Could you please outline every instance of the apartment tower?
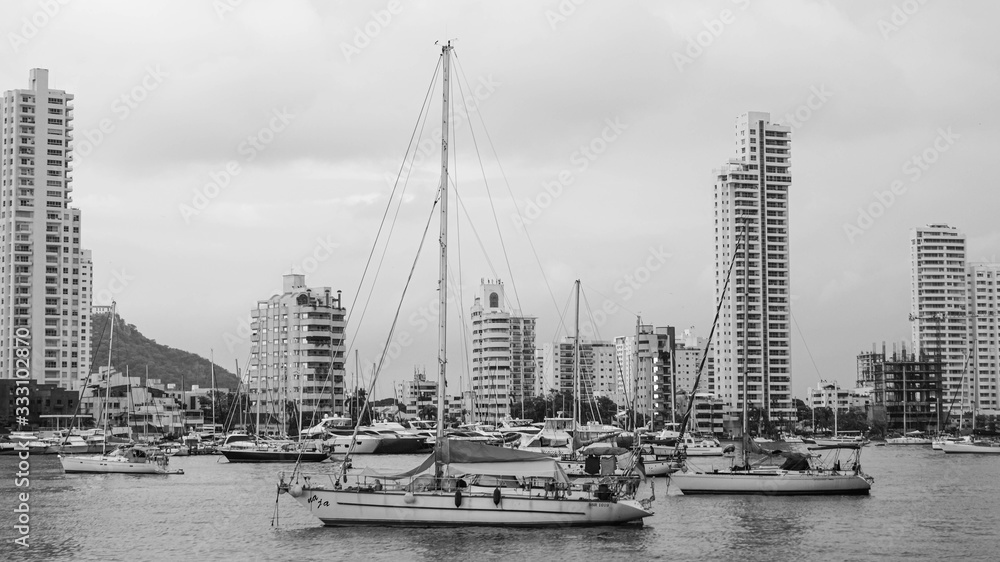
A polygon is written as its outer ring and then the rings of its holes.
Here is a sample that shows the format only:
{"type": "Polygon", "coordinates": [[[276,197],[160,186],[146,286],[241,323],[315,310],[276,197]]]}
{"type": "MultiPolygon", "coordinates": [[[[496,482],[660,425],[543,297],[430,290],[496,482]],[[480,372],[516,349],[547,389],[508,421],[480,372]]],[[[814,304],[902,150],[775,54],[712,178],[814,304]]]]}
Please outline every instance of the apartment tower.
{"type": "Polygon", "coordinates": [[[310,288],[305,285],[305,276],[300,274],[283,275],[283,293],[261,301],[251,311],[251,357],[246,382],[252,404],[250,413],[256,425],[256,412],[260,413],[260,432],[284,434],[289,424],[297,423],[293,416],[301,404],[303,427],[315,423],[325,414],[343,415],[345,411],[344,397],[345,309],[341,304],[340,291],[334,294],[329,287],[310,288]]]}
{"type": "Polygon", "coordinates": [[[49,88],[47,69],[31,69],[28,89],[7,90],[0,101],[0,113],[3,117],[0,174],[2,182],[2,205],[0,215],[0,378],[14,378],[19,369],[27,368],[31,378],[41,383],[53,383],[68,389],[79,389],[90,367],[90,308],[92,296],[92,264],[87,251],[81,249],[81,212],[72,206],[72,166],[73,94],[49,88]]]}
{"type": "Polygon", "coordinates": [[[969,299],[969,329],[971,352],[967,377],[973,377],[970,382],[977,415],[1000,416],[1000,400],[998,400],[998,380],[1000,361],[1000,329],[998,317],[998,308],[1000,308],[1000,263],[970,263],[967,267],[967,283],[969,299]]]}
{"type": "Polygon", "coordinates": [[[511,414],[511,405],[531,400],[536,378],[535,339],[536,318],[521,316],[519,312],[511,309],[505,299],[503,282],[497,280],[482,280],[479,294],[476,298],[471,309],[472,328],[472,395],[471,414],[473,421],[495,423],[511,414]]]}
{"type": "Polygon", "coordinates": [[[966,236],[955,228],[947,225],[937,224],[912,229],[910,238],[911,248],[911,307],[910,311],[912,346],[918,361],[939,361],[942,373],[943,408],[957,415],[961,412],[972,412],[975,392],[966,365],[969,354],[969,318],[966,261],[966,236]]]}
{"type": "Polygon", "coordinates": [[[788,193],[791,182],[790,162],[791,128],[770,122],[769,113],[749,112],[737,118],[735,129],[735,156],[716,171],[714,189],[715,301],[723,303],[714,346],[715,368],[714,390],[732,414],[742,411],[744,390],[751,408],[762,409],[771,420],[792,419],[795,414],[791,394],[790,305],[788,193]],[[735,261],[728,287],[724,289],[734,255],[735,261]]]}

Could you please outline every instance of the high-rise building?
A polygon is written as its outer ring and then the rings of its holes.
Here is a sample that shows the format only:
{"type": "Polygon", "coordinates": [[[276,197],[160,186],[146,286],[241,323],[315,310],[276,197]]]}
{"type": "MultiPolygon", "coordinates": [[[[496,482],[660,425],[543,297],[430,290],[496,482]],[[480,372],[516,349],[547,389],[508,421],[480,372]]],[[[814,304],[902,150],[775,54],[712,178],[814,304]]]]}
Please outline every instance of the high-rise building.
{"type": "Polygon", "coordinates": [[[11,378],[26,365],[32,380],[78,390],[90,367],[90,308],[92,296],[92,266],[88,253],[81,248],[81,212],[71,206],[73,94],[49,88],[47,69],[31,69],[28,89],[7,90],[0,101],[0,113],[3,117],[0,169],[2,184],[2,207],[0,221],[0,377],[11,378]],[[26,356],[20,349],[30,348],[26,356]]]}
{"type": "Polygon", "coordinates": [[[714,196],[715,248],[715,301],[723,303],[714,345],[715,369],[715,392],[726,404],[730,412],[741,412],[745,385],[749,406],[767,412],[771,420],[790,419],[795,415],[791,393],[790,304],[788,192],[791,182],[790,161],[791,127],[771,123],[769,113],[749,112],[737,118],[735,132],[736,155],[715,172],[714,196]],[[736,258],[728,288],[724,289],[734,254],[736,258]]]}
{"type": "Polygon", "coordinates": [[[480,287],[480,295],[476,297],[471,310],[472,326],[472,388],[473,394],[472,417],[475,421],[495,423],[511,414],[510,408],[513,403],[532,398],[532,391],[535,387],[535,328],[536,318],[521,316],[519,312],[511,309],[505,299],[503,282],[497,280],[483,281],[480,287]]]}
{"type": "Polygon", "coordinates": [[[967,266],[967,277],[969,316],[969,328],[971,355],[967,375],[972,377],[971,384],[977,415],[1000,416],[1000,399],[998,393],[1000,358],[1000,319],[998,315],[1000,307],[1000,263],[972,263],[967,266]]]}
{"type": "Polygon", "coordinates": [[[941,361],[943,403],[955,413],[972,410],[974,395],[971,379],[966,373],[969,347],[969,319],[966,261],[966,236],[954,227],[939,224],[911,229],[911,305],[910,310],[912,346],[919,361],[941,361]]]}
{"type": "MultiPolygon", "coordinates": [[[[582,402],[587,402],[597,397],[605,397],[614,401],[618,392],[617,378],[615,370],[615,350],[613,342],[601,341],[592,341],[581,338],[579,353],[580,398],[582,402]]],[[[545,344],[542,348],[541,377],[554,381],[552,388],[558,391],[574,392],[575,356],[574,337],[565,337],[561,342],[554,344],[545,344]]]]}
{"type": "Polygon", "coordinates": [[[282,420],[291,421],[296,408],[301,408],[304,427],[316,423],[324,414],[345,415],[344,391],[345,313],[339,291],[335,295],[329,287],[308,288],[305,283],[305,275],[287,273],[283,278],[283,293],[257,303],[257,307],[251,310],[251,354],[248,374],[245,381],[251,399],[252,417],[260,411],[260,432],[283,434],[288,428],[282,420]]]}
{"type": "Polygon", "coordinates": [[[668,384],[672,379],[668,362],[674,343],[674,328],[641,324],[637,326],[637,335],[617,336],[614,341],[615,346],[618,377],[617,383],[620,396],[625,397],[623,408],[630,409],[635,402],[635,411],[658,426],[668,419],[668,405],[665,401],[670,392],[668,384]]]}

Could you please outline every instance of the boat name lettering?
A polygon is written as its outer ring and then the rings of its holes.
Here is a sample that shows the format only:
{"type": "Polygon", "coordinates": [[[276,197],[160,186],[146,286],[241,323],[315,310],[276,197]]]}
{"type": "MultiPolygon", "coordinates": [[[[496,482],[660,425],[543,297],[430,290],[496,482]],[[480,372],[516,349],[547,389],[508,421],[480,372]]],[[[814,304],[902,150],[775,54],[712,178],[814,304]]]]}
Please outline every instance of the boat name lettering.
{"type": "Polygon", "coordinates": [[[312,495],[307,501],[308,504],[316,503],[318,507],[326,507],[330,506],[329,501],[324,500],[320,500],[317,495],[312,495]]]}

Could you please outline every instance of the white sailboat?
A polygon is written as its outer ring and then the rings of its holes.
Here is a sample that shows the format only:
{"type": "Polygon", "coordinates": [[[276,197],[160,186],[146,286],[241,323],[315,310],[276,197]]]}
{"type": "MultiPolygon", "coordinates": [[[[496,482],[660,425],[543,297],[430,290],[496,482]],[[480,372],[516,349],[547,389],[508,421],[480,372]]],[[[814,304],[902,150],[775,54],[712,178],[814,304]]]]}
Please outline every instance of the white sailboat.
{"type": "MultiPolygon", "coordinates": [[[[750,439],[748,428],[747,356],[747,329],[744,329],[743,362],[744,389],[743,393],[742,440],[741,463],[725,469],[699,469],[685,459],[683,469],[670,476],[671,481],[684,495],[705,494],[816,495],[848,495],[869,493],[873,479],[861,471],[860,460],[861,445],[842,445],[835,447],[816,446],[808,450],[777,455],[768,454],[750,439]],[[751,451],[765,454],[764,459],[784,458],[781,465],[751,462],[751,451]],[[840,451],[848,451],[847,459],[840,459],[840,451]],[[812,451],[828,452],[827,459],[812,451]]],[[[745,221],[743,231],[744,271],[747,276],[747,227],[745,221]]],[[[682,431],[691,412],[690,406],[682,424],[682,431]]],[[[723,294],[730,281],[728,275],[723,294]]],[[[714,335],[718,315],[712,329],[714,335]]]]}
{"type": "Polygon", "coordinates": [[[414,469],[398,474],[384,474],[367,468],[350,481],[345,462],[339,475],[320,475],[311,477],[295,471],[287,481],[283,476],[278,486],[279,492],[286,492],[326,525],[470,526],[499,526],[550,527],[609,525],[638,522],[651,515],[650,500],[636,501],[634,485],[619,485],[620,481],[574,487],[555,459],[541,454],[446,438],[444,431],[446,373],[448,249],[447,244],[450,61],[453,48],[449,42],[442,47],[440,66],[443,76],[443,97],[441,177],[438,193],[440,207],[439,320],[437,431],[435,451],[414,469]]]}
{"type": "MultiPolygon", "coordinates": [[[[59,458],[65,473],[116,473],[139,474],[184,474],[182,469],[170,469],[168,456],[161,450],[156,447],[141,445],[127,444],[119,447],[110,452],[105,449],[100,455],[70,455],[60,454],[59,458]]],[[[110,314],[111,330],[109,340],[108,365],[108,377],[102,414],[104,421],[104,433],[107,434],[108,412],[108,402],[111,384],[111,352],[113,344],[116,305],[113,301],[110,314]]]]}

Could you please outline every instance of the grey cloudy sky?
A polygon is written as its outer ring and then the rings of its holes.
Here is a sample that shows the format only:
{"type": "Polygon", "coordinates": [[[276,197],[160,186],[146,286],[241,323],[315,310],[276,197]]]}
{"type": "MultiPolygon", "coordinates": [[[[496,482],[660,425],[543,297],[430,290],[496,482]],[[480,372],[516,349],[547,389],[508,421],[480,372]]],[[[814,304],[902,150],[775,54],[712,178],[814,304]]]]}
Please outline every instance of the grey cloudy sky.
{"type": "MultiPolygon", "coordinates": [[[[1000,94],[1000,57],[994,29],[1000,10],[996,2],[849,1],[577,2],[268,2],[251,0],[120,2],[41,1],[0,3],[0,89],[26,88],[29,68],[49,68],[51,86],[76,94],[74,200],[83,212],[83,243],[94,252],[97,300],[117,299],[122,314],[157,341],[207,356],[228,367],[248,360],[249,344],[239,330],[256,301],[277,292],[283,273],[307,270],[308,285],[334,287],[351,304],[391,188],[439,54],[436,40],[455,39],[459,76],[487,126],[475,132],[513,274],[504,265],[470,134],[460,131],[455,140],[459,191],[473,223],[460,219],[461,289],[465,317],[480,278],[501,276],[525,313],[539,317],[539,343],[566,335],[559,325],[574,279],[582,279],[587,309],[613,311],[595,322],[602,339],[633,332],[636,313],[647,323],[709,330],[712,318],[712,171],[733,154],[734,119],[746,110],[765,111],[794,129],[790,204],[793,313],[793,392],[799,397],[821,377],[853,384],[856,354],[875,342],[909,339],[909,228],[945,222],[966,232],[970,260],[1000,261],[992,160],[1000,150],[1000,125],[994,105],[1000,94]],[[512,216],[524,212],[539,261],[512,216]],[[490,250],[492,271],[479,252],[476,232],[490,250]]],[[[437,184],[436,154],[414,168],[379,284],[354,344],[365,361],[378,355],[437,184]]],[[[408,379],[415,364],[435,369],[435,330],[421,310],[435,300],[433,237],[401,314],[402,349],[383,377],[408,379]]],[[[441,105],[436,100],[422,138],[430,139],[441,105]]],[[[453,374],[465,360],[458,342],[451,344],[453,374]]]]}

